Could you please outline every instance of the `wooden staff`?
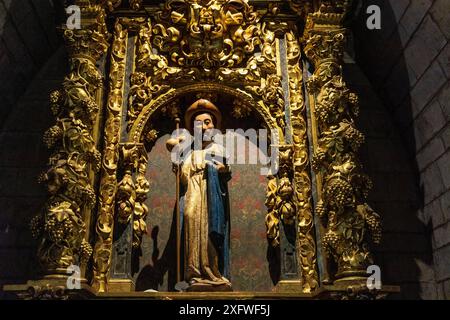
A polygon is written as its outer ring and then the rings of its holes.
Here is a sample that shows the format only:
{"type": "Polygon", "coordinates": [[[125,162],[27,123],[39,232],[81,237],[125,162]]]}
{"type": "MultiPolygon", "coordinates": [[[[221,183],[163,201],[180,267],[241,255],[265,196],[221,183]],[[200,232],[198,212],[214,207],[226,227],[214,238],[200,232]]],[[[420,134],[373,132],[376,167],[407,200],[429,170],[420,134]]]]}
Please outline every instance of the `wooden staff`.
{"type": "MultiPolygon", "coordinates": [[[[179,203],[180,195],[180,164],[178,156],[176,167],[176,256],[177,262],[176,260],[177,268],[176,274],[177,284],[181,281],[181,245],[180,222],[180,207],[179,203]]],[[[176,127],[177,133],[180,127],[180,117],[175,118],[176,127]]]]}

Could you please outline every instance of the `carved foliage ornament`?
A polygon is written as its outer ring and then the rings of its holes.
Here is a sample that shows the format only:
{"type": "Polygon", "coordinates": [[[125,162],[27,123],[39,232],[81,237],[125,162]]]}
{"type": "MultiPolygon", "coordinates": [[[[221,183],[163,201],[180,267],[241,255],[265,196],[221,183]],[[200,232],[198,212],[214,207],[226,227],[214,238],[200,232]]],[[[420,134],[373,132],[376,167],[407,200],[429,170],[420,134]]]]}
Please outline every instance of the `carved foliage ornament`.
{"type": "Polygon", "coordinates": [[[298,257],[300,261],[300,272],[302,279],[302,286],[303,292],[312,292],[319,286],[319,280],[316,265],[316,248],[312,208],[311,203],[311,193],[312,185],[309,173],[309,158],[306,108],[303,97],[302,74],[300,55],[301,56],[300,44],[295,32],[291,31],[286,33],[287,47],[287,54],[289,81],[290,105],[293,146],[293,154],[295,201],[297,209],[297,225],[298,227],[297,248],[298,257]]]}
{"type": "MultiPolygon", "coordinates": [[[[315,96],[315,118],[317,119],[319,135],[311,166],[322,179],[321,197],[316,206],[316,212],[323,222],[325,233],[322,240],[325,251],[337,264],[337,278],[355,275],[366,276],[366,268],[373,262],[369,247],[371,242],[376,244],[380,242],[381,234],[380,216],[372,210],[366,202],[367,196],[372,184],[370,180],[362,171],[362,167],[358,160],[357,153],[359,148],[364,141],[364,135],[355,128],[355,119],[358,115],[358,100],[356,95],[349,90],[343,80],[341,68],[345,33],[340,20],[327,19],[343,13],[333,13],[332,8],[325,8],[323,12],[316,12],[304,36],[306,56],[314,63],[315,72],[308,82],[308,88],[315,96]],[[327,21],[326,27],[320,23],[327,21]]],[[[342,5],[341,9],[345,11],[345,6],[349,5],[349,1],[339,1],[342,5]]]]}
{"type": "Polygon", "coordinates": [[[262,79],[268,74],[276,73],[275,45],[274,47],[275,34],[270,29],[271,23],[259,23],[257,15],[245,1],[233,0],[228,2],[224,1],[213,2],[204,4],[190,1],[170,1],[166,4],[165,9],[157,13],[157,22],[143,24],[139,32],[136,65],[137,70],[147,72],[147,76],[151,77],[149,85],[166,84],[177,85],[180,80],[190,82],[194,80],[198,81],[213,80],[246,85],[259,85],[262,79]],[[199,7],[204,6],[203,11],[213,11],[213,26],[209,24],[196,16],[204,14],[199,7]],[[206,37],[212,44],[198,43],[206,37]],[[214,32],[219,33],[212,36],[208,35],[214,32]],[[193,19],[188,19],[191,15],[195,15],[193,19]]]}
{"type": "Polygon", "coordinates": [[[38,258],[45,272],[60,272],[70,265],[86,261],[92,253],[91,247],[85,238],[84,210],[91,208],[95,201],[95,194],[89,178],[89,173],[98,171],[100,166],[100,154],[96,148],[92,133],[99,109],[95,97],[98,89],[103,82],[94,62],[107,50],[107,34],[104,20],[105,14],[103,7],[97,4],[79,1],[83,16],[83,28],[79,30],[64,30],[64,37],[69,55],[70,71],[63,81],[62,88],[53,92],[50,96],[50,105],[57,122],[44,135],[44,142],[53,152],[49,160],[49,169],[41,175],[40,182],[46,182],[49,198],[41,213],[31,220],[32,235],[39,240],[38,251],[38,258]]]}
{"type": "Polygon", "coordinates": [[[121,149],[122,167],[126,170],[122,179],[118,184],[118,189],[116,198],[117,204],[117,214],[119,222],[125,224],[132,221],[133,225],[133,248],[138,249],[140,246],[143,234],[147,234],[147,226],[145,220],[148,213],[148,208],[145,203],[147,195],[150,190],[150,185],[145,176],[148,158],[143,144],[124,144],[121,149]]]}
{"type": "Polygon", "coordinates": [[[81,9],[82,22],[81,23],[83,28],[74,30],[64,29],[64,38],[66,47],[69,53],[69,56],[82,55],[94,62],[98,60],[106,51],[108,47],[108,43],[109,35],[107,31],[107,27],[105,22],[106,16],[104,1],[96,1],[96,3],[90,3],[94,1],[87,1],[83,0],[76,3],[81,9]]]}
{"type": "Polygon", "coordinates": [[[294,190],[291,182],[292,178],[293,151],[292,146],[286,145],[279,146],[279,169],[277,177],[269,177],[266,195],[266,200],[265,204],[268,209],[268,212],[266,216],[266,223],[267,237],[274,248],[280,244],[279,224],[281,220],[288,225],[292,225],[295,220],[296,206],[294,202],[294,190]]]}
{"type": "Polygon", "coordinates": [[[255,45],[259,44],[258,31],[256,24],[258,17],[245,0],[170,0],[165,3],[164,9],[157,17],[157,23],[152,31],[155,35],[153,42],[156,47],[162,52],[168,53],[171,61],[179,66],[190,65],[201,66],[206,69],[219,66],[234,67],[240,65],[246,55],[254,52],[255,45]]]}
{"type": "Polygon", "coordinates": [[[120,20],[117,20],[115,25],[110,64],[110,69],[109,94],[105,113],[106,120],[104,132],[104,150],[102,159],[99,201],[99,211],[96,223],[96,242],[94,250],[93,264],[94,270],[94,287],[98,290],[103,292],[106,288],[106,275],[110,264],[111,256],[111,249],[113,238],[114,212],[115,200],[117,188],[117,166],[119,159],[119,137],[121,118],[124,80],[125,76],[125,60],[126,56],[128,31],[122,25],[120,20]]]}
{"type": "MultiPolygon", "coordinates": [[[[160,38],[158,27],[147,21],[141,25],[137,41],[136,70],[131,76],[131,86],[128,104],[128,129],[129,131],[145,106],[172,87],[177,87],[185,82],[212,80],[235,85],[242,85],[245,89],[247,95],[257,100],[260,107],[266,109],[277,122],[281,129],[285,128],[284,115],[284,96],[281,87],[281,77],[277,75],[276,62],[276,41],[273,29],[277,27],[272,23],[258,23],[252,21],[255,31],[254,44],[259,43],[258,49],[251,55],[246,55],[240,66],[225,67],[220,65],[216,68],[210,69],[205,69],[201,66],[195,65],[182,65],[170,60],[169,53],[159,52],[155,45],[156,39],[160,38]]],[[[168,34],[160,39],[167,42],[168,34]]],[[[172,46],[168,46],[167,50],[171,51],[172,46]]],[[[238,52],[245,52],[245,50],[238,50],[238,52]]],[[[163,16],[164,11],[159,13],[163,16]]],[[[245,25],[250,22],[241,24],[245,25]]]]}

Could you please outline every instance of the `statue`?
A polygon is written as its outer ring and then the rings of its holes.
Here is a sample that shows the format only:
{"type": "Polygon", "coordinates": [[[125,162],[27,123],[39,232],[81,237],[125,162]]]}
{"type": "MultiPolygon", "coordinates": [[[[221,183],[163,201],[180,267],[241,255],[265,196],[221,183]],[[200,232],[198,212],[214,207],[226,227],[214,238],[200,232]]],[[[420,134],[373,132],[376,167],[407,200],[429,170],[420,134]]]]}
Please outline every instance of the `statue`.
{"type": "MultiPolygon", "coordinates": [[[[194,143],[189,145],[189,151],[177,166],[179,168],[180,192],[179,208],[180,212],[182,246],[178,254],[182,256],[183,270],[182,278],[188,285],[187,291],[231,291],[231,284],[229,280],[229,236],[230,226],[227,181],[232,177],[224,146],[214,142],[214,137],[203,139],[214,129],[220,127],[221,114],[217,107],[207,99],[200,99],[192,104],[185,112],[185,126],[190,132],[194,132],[194,143]]],[[[173,150],[175,146],[179,146],[187,139],[184,135],[167,140],[166,145],[169,151],[173,150]]]]}

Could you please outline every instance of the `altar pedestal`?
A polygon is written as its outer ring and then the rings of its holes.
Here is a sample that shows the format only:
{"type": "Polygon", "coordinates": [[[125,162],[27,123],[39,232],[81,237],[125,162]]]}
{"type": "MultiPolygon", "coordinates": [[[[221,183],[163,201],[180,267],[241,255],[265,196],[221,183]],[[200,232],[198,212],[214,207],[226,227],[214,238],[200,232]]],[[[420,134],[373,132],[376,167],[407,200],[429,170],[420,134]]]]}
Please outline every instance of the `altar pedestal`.
{"type": "Polygon", "coordinates": [[[72,299],[79,300],[88,299],[111,300],[222,300],[378,300],[393,297],[401,292],[399,286],[383,286],[378,290],[369,290],[367,286],[359,285],[329,285],[320,287],[312,293],[292,292],[203,292],[111,292],[95,293],[91,287],[83,283],[80,289],[69,290],[64,287],[62,282],[48,282],[40,281],[30,281],[26,284],[14,285],[7,285],[3,287],[4,291],[10,294],[10,296],[17,299],[34,300],[45,300],[72,299]]]}
{"type": "Polygon", "coordinates": [[[220,285],[213,285],[202,283],[195,283],[188,287],[186,291],[189,292],[232,292],[233,290],[231,286],[231,285],[226,284],[220,285]]]}

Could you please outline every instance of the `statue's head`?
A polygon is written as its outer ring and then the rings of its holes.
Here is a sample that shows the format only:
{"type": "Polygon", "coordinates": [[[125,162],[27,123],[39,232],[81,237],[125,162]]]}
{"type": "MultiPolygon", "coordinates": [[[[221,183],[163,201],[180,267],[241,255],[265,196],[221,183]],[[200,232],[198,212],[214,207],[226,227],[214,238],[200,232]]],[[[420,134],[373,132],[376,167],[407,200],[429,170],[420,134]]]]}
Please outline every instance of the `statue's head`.
{"type": "Polygon", "coordinates": [[[201,128],[202,132],[203,132],[209,129],[214,129],[216,120],[214,119],[214,115],[208,112],[201,112],[194,115],[193,126],[194,128],[199,127],[201,128]]]}
{"type": "Polygon", "coordinates": [[[194,128],[201,125],[202,133],[209,129],[220,128],[221,114],[218,108],[210,101],[206,99],[199,99],[192,104],[186,111],[185,116],[185,126],[192,134],[194,128]]]}

